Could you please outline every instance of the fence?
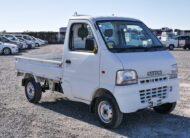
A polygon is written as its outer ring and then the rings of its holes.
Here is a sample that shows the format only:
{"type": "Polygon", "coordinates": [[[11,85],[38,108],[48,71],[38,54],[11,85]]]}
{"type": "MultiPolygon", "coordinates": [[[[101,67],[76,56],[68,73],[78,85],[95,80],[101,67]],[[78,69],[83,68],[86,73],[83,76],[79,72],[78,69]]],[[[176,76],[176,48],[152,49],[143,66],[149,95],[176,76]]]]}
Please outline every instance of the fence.
{"type": "Polygon", "coordinates": [[[58,40],[58,32],[24,32],[21,34],[25,34],[33,36],[37,38],[41,38],[40,39],[48,41],[48,43],[52,44],[56,44],[59,43],[58,40]]]}

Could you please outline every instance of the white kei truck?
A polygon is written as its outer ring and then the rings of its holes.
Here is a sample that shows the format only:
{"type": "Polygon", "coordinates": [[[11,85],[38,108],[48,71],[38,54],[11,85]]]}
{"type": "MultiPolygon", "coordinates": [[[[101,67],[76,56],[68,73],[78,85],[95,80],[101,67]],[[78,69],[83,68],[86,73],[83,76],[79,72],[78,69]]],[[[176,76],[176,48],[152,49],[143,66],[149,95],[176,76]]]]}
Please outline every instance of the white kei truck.
{"type": "Polygon", "coordinates": [[[63,53],[62,55],[45,55],[19,56],[15,57],[15,63],[17,74],[17,76],[23,76],[22,86],[25,86],[25,93],[29,102],[36,103],[40,101],[43,92],[47,90],[55,91],[63,93],[63,97],[69,100],[88,104],[92,112],[95,112],[98,119],[103,126],[109,128],[117,128],[122,122],[124,112],[125,113],[135,112],[147,108],[152,108],[157,112],[163,114],[167,114],[174,110],[177,101],[179,97],[179,87],[177,65],[175,58],[161,43],[145,24],[139,20],[130,18],[112,16],[108,17],[84,16],[73,16],[69,21],[66,34],[63,53]],[[138,41],[133,41],[134,38],[139,38],[138,41]]]}
{"type": "Polygon", "coordinates": [[[162,31],[161,40],[162,44],[168,48],[170,50],[174,50],[174,48],[178,48],[179,46],[178,47],[179,43],[177,36],[173,33],[163,32],[162,31]]]}

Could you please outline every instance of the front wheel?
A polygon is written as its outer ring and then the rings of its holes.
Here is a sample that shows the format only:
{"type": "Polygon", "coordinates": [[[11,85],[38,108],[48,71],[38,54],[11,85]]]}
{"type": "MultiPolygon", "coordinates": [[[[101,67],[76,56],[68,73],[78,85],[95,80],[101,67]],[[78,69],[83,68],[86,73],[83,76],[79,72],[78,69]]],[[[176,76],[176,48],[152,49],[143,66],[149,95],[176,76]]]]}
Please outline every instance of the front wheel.
{"type": "Polygon", "coordinates": [[[164,114],[168,114],[172,112],[175,108],[176,106],[176,102],[172,103],[168,103],[158,106],[154,107],[154,111],[158,112],[156,113],[164,114]]]}
{"type": "Polygon", "coordinates": [[[169,50],[173,50],[174,49],[174,45],[169,45],[169,50]]]}
{"type": "Polygon", "coordinates": [[[5,55],[10,55],[11,53],[11,49],[9,48],[4,48],[3,53],[5,55]]]}
{"type": "Polygon", "coordinates": [[[34,103],[36,103],[40,101],[42,93],[40,84],[36,83],[34,79],[32,78],[30,78],[26,80],[25,85],[25,94],[29,102],[34,103]]]}
{"type": "Polygon", "coordinates": [[[117,104],[117,103],[113,97],[107,94],[105,94],[101,96],[96,100],[95,107],[95,112],[97,117],[99,121],[104,127],[109,128],[117,128],[121,123],[123,119],[123,113],[121,113],[121,112],[117,104]]]}
{"type": "Polygon", "coordinates": [[[40,47],[40,46],[37,42],[35,45],[36,47],[40,47]]]}

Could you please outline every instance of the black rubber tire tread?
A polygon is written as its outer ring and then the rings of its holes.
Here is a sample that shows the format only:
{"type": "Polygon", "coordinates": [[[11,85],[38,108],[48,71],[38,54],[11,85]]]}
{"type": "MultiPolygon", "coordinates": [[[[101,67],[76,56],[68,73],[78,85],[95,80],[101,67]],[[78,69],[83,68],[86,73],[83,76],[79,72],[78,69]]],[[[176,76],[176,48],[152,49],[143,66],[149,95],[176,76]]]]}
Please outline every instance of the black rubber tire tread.
{"type": "Polygon", "coordinates": [[[169,45],[169,50],[173,50],[174,49],[174,45],[169,45]]]}
{"type": "Polygon", "coordinates": [[[167,103],[153,108],[155,112],[156,111],[157,113],[164,114],[168,114],[172,112],[175,108],[176,106],[176,102],[172,103],[167,103]]]}
{"type": "Polygon", "coordinates": [[[40,101],[42,94],[41,88],[40,84],[35,82],[34,78],[28,78],[25,82],[25,94],[29,102],[34,103],[38,103],[40,101]],[[30,81],[33,85],[35,90],[34,98],[30,99],[27,94],[27,85],[30,81]]]}
{"type": "Polygon", "coordinates": [[[121,112],[116,101],[111,95],[107,94],[103,94],[102,96],[98,97],[95,103],[95,113],[101,125],[102,124],[104,127],[109,128],[116,128],[120,126],[122,122],[123,118],[123,113],[121,113],[121,112]],[[105,101],[110,102],[108,103],[112,106],[113,112],[113,118],[111,122],[109,123],[104,123],[100,118],[98,114],[98,106],[101,101],[105,101]]]}

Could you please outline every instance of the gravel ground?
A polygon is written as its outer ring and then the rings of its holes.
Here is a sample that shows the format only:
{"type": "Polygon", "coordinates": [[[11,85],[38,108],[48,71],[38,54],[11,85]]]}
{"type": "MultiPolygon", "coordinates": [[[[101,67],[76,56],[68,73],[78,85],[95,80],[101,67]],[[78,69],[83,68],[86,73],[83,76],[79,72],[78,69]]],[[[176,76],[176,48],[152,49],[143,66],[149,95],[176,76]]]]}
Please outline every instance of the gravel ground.
{"type": "MultiPolygon", "coordinates": [[[[147,110],[136,113],[133,113],[125,115],[125,119],[121,127],[117,129],[111,130],[106,129],[101,126],[93,114],[89,112],[88,106],[84,104],[75,102],[67,101],[63,99],[61,94],[48,92],[44,94],[39,104],[31,104],[26,100],[23,87],[21,87],[21,81],[22,77],[16,77],[14,66],[14,56],[0,56],[0,137],[54,137],[104,137],[190,137],[190,62],[190,51],[185,51],[178,49],[172,52],[177,60],[179,68],[180,88],[180,99],[175,110],[170,115],[161,115],[156,113],[151,110],[147,110]]],[[[61,53],[63,45],[50,45],[30,50],[21,51],[20,55],[50,53],[61,53]]]]}

